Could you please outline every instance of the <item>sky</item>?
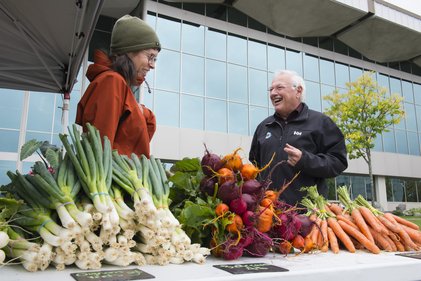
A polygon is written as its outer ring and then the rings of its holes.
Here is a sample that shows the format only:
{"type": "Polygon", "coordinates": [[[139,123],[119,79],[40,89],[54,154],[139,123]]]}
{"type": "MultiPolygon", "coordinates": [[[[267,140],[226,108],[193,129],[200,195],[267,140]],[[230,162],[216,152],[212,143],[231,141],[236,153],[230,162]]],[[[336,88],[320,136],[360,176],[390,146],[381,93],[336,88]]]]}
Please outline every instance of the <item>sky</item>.
{"type": "Polygon", "coordinates": [[[421,0],[385,0],[383,1],[388,2],[394,5],[398,6],[411,12],[421,16],[421,0]]]}

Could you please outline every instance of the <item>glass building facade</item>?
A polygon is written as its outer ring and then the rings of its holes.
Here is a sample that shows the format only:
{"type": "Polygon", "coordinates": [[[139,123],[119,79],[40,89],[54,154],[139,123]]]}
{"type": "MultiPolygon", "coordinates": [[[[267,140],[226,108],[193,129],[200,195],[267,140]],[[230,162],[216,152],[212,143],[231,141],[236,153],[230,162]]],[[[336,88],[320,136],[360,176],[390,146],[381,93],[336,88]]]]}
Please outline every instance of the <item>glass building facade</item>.
{"type": "MultiPolygon", "coordinates": [[[[149,73],[147,79],[153,94],[144,93],[142,102],[154,111],[158,125],[202,131],[247,136],[252,136],[257,125],[274,111],[267,95],[267,89],[274,72],[281,69],[294,70],[304,77],[306,85],[306,102],[313,110],[324,111],[329,105],[322,97],[331,94],[334,90],[345,91],[347,82],[354,81],[365,71],[373,71],[378,83],[392,93],[397,93],[404,97],[403,105],[406,115],[402,121],[376,139],[374,151],[415,156],[420,156],[421,124],[421,69],[414,64],[406,63],[382,64],[371,61],[339,41],[329,38],[292,38],[276,33],[233,8],[210,4],[174,4],[163,1],[146,1],[144,18],[157,32],[163,47],[158,57],[156,69],[149,73]]],[[[58,133],[62,132],[61,119],[62,96],[49,93],[28,92],[0,89],[0,183],[7,183],[6,170],[29,169],[31,162],[23,163],[17,160],[18,149],[24,142],[33,138],[59,144],[58,133]]],[[[391,202],[421,202],[421,179],[386,177],[387,200],[391,202]]],[[[330,189],[329,199],[337,201],[336,186],[350,185],[353,197],[360,194],[371,200],[371,189],[367,175],[345,174],[329,181],[330,189]]],[[[115,19],[101,16],[92,39],[88,57],[92,57],[92,51],[96,48],[108,48],[112,29],[115,19]]],[[[81,97],[83,73],[82,67],[78,81],[71,94],[69,122],[74,123],[77,103],[81,97]]]]}

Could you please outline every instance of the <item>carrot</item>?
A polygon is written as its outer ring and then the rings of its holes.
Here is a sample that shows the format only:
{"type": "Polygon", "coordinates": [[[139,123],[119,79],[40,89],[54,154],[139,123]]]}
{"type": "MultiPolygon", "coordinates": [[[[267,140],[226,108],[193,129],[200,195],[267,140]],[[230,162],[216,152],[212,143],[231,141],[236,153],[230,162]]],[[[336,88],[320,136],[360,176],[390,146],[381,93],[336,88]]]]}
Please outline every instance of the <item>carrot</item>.
{"type": "Polygon", "coordinates": [[[371,241],[360,231],[358,231],[353,228],[344,222],[342,221],[338,221],[339,224],[346,233],[354,238],[363,245],[366,249],[375,254],[376,254],[380,253],[380,249],[377,247],[375,243],[371,241]]]}
{"type": "Polygon", "coordinates": [[[265,191],[265,195],[264,197],[269,199],[273,202],[274,202],[278,201],[278,196],[277,192],[276,192],[273,190],[267,190],[265,191]]]}
{"type": "Polygon", "coordinates": [[[374,239],[376,244],[382,249],[386,251],[393,251],[393,249],[389,242],[385,237],[385,236],[378,232],[373,229],[374,228],[369,227],[371,233],[374,239]]]}
{"type": "Polygon", "coordinates": [[[399,225],[406,231],[413,242],[417,243],[421,243],[421,231],[419,231],[405,225],[401,225],[403,224],[399,225]]]}
{"type": "Polygon", "coordinates": [[[257,226],[257,230],[258,230],[263,233],[267,232],[271,229],[273,221],[273,216],[274,216],[273,212],[270,208],[261,206],[260,209],[260,213],[258,217],[257,226]]]}
{"type": "Polygon", "coordinates": [[[384,213],[383,217],[384,217],[388,220],[389,220],[396,230],[397,231],[393,231],[398,234],[401,239],[403,240],[403,244],[405,248],[409,250],[413,249],[414,250],[418,250],[418,246],[413,242],[407,232],[402,228],[400,224],[398,224],[391,213],[384,213]]]}
{"type": "Polygon", "coordinates": [[[392,241],[394,242],[394,243],[397,249],[397,251],[402,252],[406,251],[405,250],[405,248],[403,244],[397,239],[392,241]]]}
{"type": "Polygon", "coordinates": [[[317,247],[317,243],[318,239],[319,231],[318,227],[314,224],[311,231],[308,236],[309,236],[315,247],[317,247]]]}
{"type": "Polygon", "coordinates": [[[376,219],[376,218],[372,211],[367,208],[367,207],[362,206],[358,207],[358,208],[361,214],[368,225],[373,228],[376,232],[381,233],[381,227],[376,219]]]}
{"type": "Polygon", "coordinates": [[[406,225],[406,226],[411,228],[415,230],[420,230],[419,226],[414,223],[411,222],[396,215],[392,214],[392,215],[395,219],[396,221],[402,225],[406,225]]]}
{"type": "Polygon", "coordinates": [[[373,243],[374,243],[374,239],[371,234],[371,232],[370,232],[366,222],[365,222],[364,218],[358,208],[354,208],[351,213],[352,218],[354,219],[354,223],[357,225],[360,230],[361,233],[369,240],[373,243]]]}
{"type": "Polygon", "coordinates": [[[327,252],[329,247],[328,233],[327,231],[328,225],[326,220],[322,220],[320,225],[322,234],[322,244],[320,248],[322,252],[327,252]]]}
{"type": "Polygon", "coordinates": [[[330,203],[329,205],[329,209],[336,215],[342,215],[343,211],[343,209],[339,204],[335,203],[330,203]]]}
{"type": "Polygon", "coordinates": [[[229,206],[224,203],[219,203],[215,208],[215,212],[218,217],[223,215],[227,212],[229,211],[229,206]]]}
{"type": "Polygon", "coordinates": [[[392,251],[395,252],[397,251],[397,249],[396,245],[393,240],[388,236],[390,235],[384,235],[382,236],[386,239],[384,240],[387,240],[389,244],[392,248],[392,251]]]}
{"type": "Polygon", "coordinates": [[[358,226],[351,221],[351,220],[347,218],[343,215],[338,215],[335,217],[339,220],[341,220],[345,222],[354,228],[358,230],[359,230],[358,226]]]}
{"type": "Polygon", "coordinates": [[[328,238],[329,242],[330,249],[331,249],[333,253],[337,254],[339,251],[339,246],[337,238],[335,234],[331,228],[329,227],[327,227],[328,238]]]}
{"type": "Polygon", "coordinates": [[[376,219],[381,228],[381,232],[386,235],[390,235],[390,230],[381,222],[380,215],[376,216],[376,219]]]}
{"type": "Polygon", "coordinates": [[[329,218],[327,219],[328,225],[333,231],[338,239],[342,242],[345,247],[349,252],[354,253],[355,251],[355,247],[347,233],[343,230],[341,226],[337,220],[333,218],[329,218]]]}

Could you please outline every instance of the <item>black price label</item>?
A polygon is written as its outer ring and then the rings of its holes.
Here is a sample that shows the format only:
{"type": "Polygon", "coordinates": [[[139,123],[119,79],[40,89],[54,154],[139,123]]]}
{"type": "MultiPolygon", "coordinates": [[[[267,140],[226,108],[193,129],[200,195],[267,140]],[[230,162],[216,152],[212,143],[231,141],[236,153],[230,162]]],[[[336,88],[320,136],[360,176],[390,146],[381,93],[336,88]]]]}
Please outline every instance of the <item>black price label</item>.
{"type": "Polygon", "coordinates": [[[421,259],[421,251],[416,251],[416,252],[400,253],[395,255],[401,256],[408,257],[412,258],[421,259]]]}
{"type": "Polygon", "coordinates": [[[84,272],[72,273],[70,274],[75,280],[80,281],[124,281],[129,280],[150,279],[155,278],[154,276],[138,269],[127,269],[123,270],[118,270],[100,271],[90,272],[92,271],[84,272]]]}
{"type": "Polygon", "coordinates": [[[214,265],[214,267],[226,271],[232,274],[244,274],[255,273],[276,272],[282,272],[289,271],[289,270],[284,268],[268,264],[262,263],[251,263],[247,264],[234,264],[214,265]]]}

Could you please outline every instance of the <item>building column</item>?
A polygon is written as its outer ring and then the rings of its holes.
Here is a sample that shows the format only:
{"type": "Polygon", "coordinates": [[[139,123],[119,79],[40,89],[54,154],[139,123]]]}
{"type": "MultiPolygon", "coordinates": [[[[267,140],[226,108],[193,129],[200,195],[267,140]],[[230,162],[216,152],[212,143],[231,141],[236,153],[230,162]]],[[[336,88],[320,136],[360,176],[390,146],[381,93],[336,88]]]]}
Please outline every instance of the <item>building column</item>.
{"type": "Polygon", "coordinates": [[[387,198],[386,186],[386,182],[385,177],[381,176],[375,176],[375,190],[377,197],[377,202],[379,203],[381,210],[382,210],[386,211],[388,207],[387,198]]]}

